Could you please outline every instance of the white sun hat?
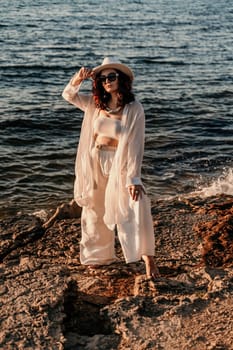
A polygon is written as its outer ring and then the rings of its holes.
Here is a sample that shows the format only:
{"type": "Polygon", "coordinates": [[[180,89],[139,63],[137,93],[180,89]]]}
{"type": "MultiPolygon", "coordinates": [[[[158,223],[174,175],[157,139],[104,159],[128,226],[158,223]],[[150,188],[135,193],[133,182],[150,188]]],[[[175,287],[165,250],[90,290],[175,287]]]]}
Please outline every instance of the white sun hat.
{"type": "Polygon", "coordinates": [[[116,69],[122,72],[128,76],[130,76],[129,77],[131,81],[134,79],[134,75],[132,71],[129,67],[124,64],[123,64],[113,57],[107,57],[103,60],[102,64],[94,68],[93,67],[93,72],[96,74],[100,73],[102,70],[112,68],[112,69],[116,69]]]}

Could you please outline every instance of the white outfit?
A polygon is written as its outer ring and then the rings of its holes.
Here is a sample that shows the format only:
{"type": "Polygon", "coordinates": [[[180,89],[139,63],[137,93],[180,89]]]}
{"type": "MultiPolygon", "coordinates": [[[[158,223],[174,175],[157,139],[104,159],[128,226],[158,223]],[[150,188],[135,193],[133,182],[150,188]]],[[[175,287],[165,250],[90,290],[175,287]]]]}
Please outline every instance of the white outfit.
{"type": "Polygon", "coordinates": [[[149,198],[143,194],[141,199],[133,201],[128,191],[128,186],[138,184],[142,185],[141,178],[141,166],[144,149],[144,138],[145,118],[143,108],[139,102],[133,101],[124,107],[122,118],[120,123],[104,120],[105,117],[99,114],[99,110],[95,106],[92,96],[85,95],[78,93],[80,86],[74,87],[69,83],[63,91],[63,97],[68,101],[84,111],[84,115],[77,154],[75,168],[76,179],[74,189],[74,198],[79,205],[83,207],[82,214],[82,237],[80,245],[80,256],[82,264],[108,264],[115,260],[114,247],[114,230],[116,226],[126,263],[140,260],[143,255],[154,256],[154,233],[149,198]],[[116,150],[108,151],[97,148],[94,141],[94,134],[98,130],[103,134],[111,137],[118,138],[118,146],[116,150]]]}

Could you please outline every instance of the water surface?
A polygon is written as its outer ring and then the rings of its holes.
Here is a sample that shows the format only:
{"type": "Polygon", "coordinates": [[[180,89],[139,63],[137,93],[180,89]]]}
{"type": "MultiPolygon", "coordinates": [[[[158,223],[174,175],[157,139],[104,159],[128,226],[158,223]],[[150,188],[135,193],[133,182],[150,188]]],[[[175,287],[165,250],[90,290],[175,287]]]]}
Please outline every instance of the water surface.
{"type": "MultiPolygon", "coordinates": [[[[233,98],[232,79],[233,35],[232,31],[233,5],[227,0],[198,0],[122,1],[66,1],[30,0],[9,2],[2,0],[1,9],[0,113],[0,163],[0,216],[21,212],[30,212],[40,208],[52,208],[73,197],[74,161],[82,117],[82,113],[62,99],[61,92],[71,76],[83,65],[92,67],[100,64],[104,56],[114,55],[133,69],[135,74],[134,92],[143,105],[146,113],[146,144],[143,168],[143,179],[152,198],[161,198],[180,195],[188,195],[197,190],[202,195],[222,192],[233,194],[233,115],[232,102],[233,98]]],[[[87,92],[92,86],[87,81],[83,88],[87,92]]]]}

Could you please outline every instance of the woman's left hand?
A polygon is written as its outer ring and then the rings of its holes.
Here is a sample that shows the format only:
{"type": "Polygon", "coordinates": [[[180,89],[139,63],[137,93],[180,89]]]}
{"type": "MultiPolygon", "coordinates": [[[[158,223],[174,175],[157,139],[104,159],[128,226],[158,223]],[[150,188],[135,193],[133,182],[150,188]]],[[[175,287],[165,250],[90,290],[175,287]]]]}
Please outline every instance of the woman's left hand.
{"type": "Polygon", "coordinates": [[[129,193],[131,196],[133,200],[138,201],[139,198],[142,198],[142,194],[145,194],[145,192],[144,188],[140,185],[132,185],[128,187],[129,193]]]}

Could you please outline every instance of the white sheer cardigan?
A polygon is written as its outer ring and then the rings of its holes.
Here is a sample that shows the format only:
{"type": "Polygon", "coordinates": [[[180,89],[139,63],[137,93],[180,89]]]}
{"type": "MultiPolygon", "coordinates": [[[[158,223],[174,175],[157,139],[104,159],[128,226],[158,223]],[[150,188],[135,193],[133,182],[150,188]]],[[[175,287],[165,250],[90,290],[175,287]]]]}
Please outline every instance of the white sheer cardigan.
{"type": "MultiPolygon", "coordinates": [[[[132,200],[127,188],[131,185],[142,184],[141,179],[141,168],[144,150],[145,118],[143,107],[138,101],[133,101],[124,107],[122,118],[122,128],[118,145],[110,173],[105,195],[105,209],[104,222],[109,228],[113,229],[116,224],[120,224],[132,220],[132,214],[135,218],[135,210],[139,213],[139,204],[148,208],[148,199],[146,195],[143,195],[142,199],[136,202],[132,200]]],[[[99,113],[99,109],[95,107],[95,104],[92,95],[79,94],[80,85],[73,87],[69,81],[62,94],[63,98],[83,111],[84,115],[77,152],[75,167],[74,200],[81,206],[85,206],[92,207],[92,196],[95,185],[94,182],[94,168],[92,164],[91,152],[94,146],[93,124],[99,113]]]]}

